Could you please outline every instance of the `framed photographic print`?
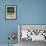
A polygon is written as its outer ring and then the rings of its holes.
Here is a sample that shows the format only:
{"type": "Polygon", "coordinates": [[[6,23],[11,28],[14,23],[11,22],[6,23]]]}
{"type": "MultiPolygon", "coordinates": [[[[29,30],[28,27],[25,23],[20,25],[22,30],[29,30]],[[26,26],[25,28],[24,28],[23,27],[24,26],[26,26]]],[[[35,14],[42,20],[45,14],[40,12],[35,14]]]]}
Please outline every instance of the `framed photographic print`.
{"type": "Polygon", "coordinates": [[[16,19],[16,5],[5,5],[5,18],[8,19],[12,20],[13,18],[13,20],[16,19]]]}

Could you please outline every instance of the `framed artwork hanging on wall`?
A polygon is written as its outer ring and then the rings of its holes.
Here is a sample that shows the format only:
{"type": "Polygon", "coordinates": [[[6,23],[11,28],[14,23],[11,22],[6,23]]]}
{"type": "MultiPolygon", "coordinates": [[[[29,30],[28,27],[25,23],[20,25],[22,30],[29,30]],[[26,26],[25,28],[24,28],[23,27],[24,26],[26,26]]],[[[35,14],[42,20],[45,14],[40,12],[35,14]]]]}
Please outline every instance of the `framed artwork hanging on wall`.
{"type": "Polygon", "coordinates": [[[16,19],[16,5],[5,5],[5,19],[14,20],[16,19]]]}

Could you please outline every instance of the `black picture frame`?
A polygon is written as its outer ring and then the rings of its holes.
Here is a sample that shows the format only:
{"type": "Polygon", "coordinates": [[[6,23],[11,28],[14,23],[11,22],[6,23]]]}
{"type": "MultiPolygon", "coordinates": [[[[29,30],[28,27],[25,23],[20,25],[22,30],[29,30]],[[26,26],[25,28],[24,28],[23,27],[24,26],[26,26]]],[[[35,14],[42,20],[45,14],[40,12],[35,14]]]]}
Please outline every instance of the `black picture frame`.
{"type": "Polygon", "coordinates": [[[16,20],[17,18],[17,6],[15,5],[5,5],[5,19],[8,20],[16,20]]]}

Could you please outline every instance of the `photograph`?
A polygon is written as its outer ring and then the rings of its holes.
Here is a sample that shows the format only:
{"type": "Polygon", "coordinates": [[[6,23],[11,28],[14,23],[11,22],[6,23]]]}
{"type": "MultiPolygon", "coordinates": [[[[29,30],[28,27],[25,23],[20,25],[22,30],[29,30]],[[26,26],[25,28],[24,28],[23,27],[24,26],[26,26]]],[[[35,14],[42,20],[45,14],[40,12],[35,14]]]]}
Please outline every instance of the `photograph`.
{"type": "Polygon", "coordinates": [[[22,24],[20,24],[18,28],[19,32],[18,33],[20,32],[20,37],[19,37],[21,42],[21,40],[25,40],[38,41],[46,41],[46,25],[37,25],[25,24],[20,25],[22,24]],[[20,28],[20,29],[19,30],[19,28],[20,28]]]}
{"type": "Polygon", "coordinates": [[[16,5],[6,5],[5,8],[5,18],[8,19],[12,20],[13,18],[13,20],[16,19],[16,5]]]}
{"type": "Polygon", "coordinates": [[[35,42],[36,46],[38,43],[39,45],[43,44],[45,42],[46,44],[46,25],[42,24],[18,24],[18,41],[20,46],[31,46],[33,43],[33,46],[35,42]],[[40,43],[41,43],[41,44],[40,44],[40,43]]]}

